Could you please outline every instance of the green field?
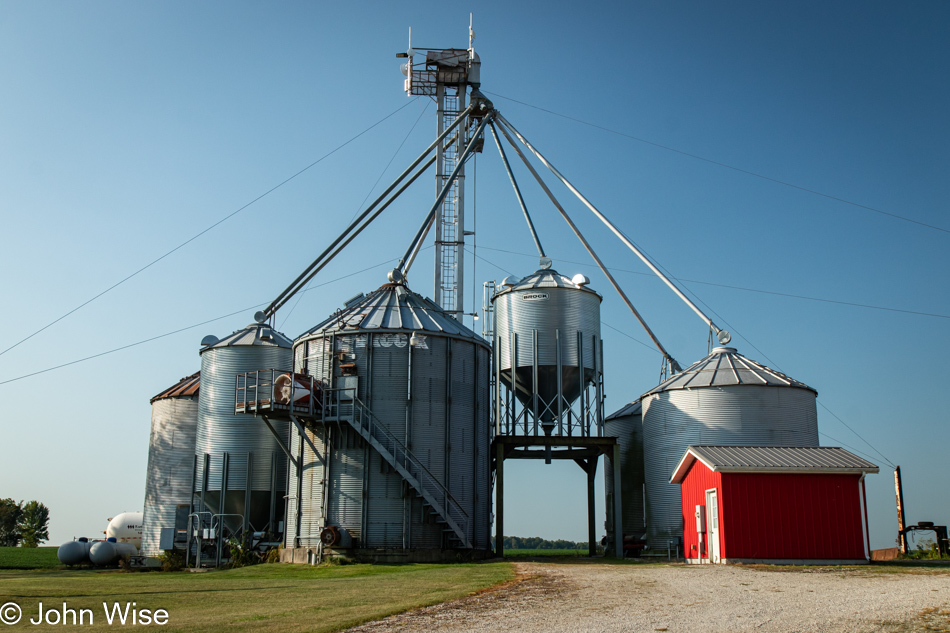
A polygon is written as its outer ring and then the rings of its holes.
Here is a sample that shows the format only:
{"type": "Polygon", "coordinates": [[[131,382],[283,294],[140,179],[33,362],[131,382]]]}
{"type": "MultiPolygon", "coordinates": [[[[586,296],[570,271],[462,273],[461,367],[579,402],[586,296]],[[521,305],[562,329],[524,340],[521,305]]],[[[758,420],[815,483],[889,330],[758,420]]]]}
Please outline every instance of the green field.
{"type": "Polygon", "coordinates": [[[58,547],[19,548],[7,547],[0,547],[0,569],[51,569],[60,566],[56,554],[58,547]]]}
{"type": "Polygon", "coordinates": [[[338,565],[318,567],[274,564],[199,573],[126,572],[93,570],[0,570],[0,604],[13,601],[22,607],[23,619],[7,631],[26,628],[30,630],[61,629],[63,625],[31,625],[28,620],[36,617],[40,600],[46,609],[62,610],[63,601],[69,609],[89,608],[93,610],[94,624],[100,629],[108,627],[102,604],[135,602],[138,609],[167,610],[169,617],[163,631],[278,631],[282,633],[335,631],[384,616],[460,597],[511,579],[515,575],[509,563],[474,563],[445,565],[338,565]]]}
{"type": "Polygon", "coordinates": [[[588,550],[586,549],[504,549],[504,558],[533,557],[546,557],[569,556],[588,556],[588,550]]]}

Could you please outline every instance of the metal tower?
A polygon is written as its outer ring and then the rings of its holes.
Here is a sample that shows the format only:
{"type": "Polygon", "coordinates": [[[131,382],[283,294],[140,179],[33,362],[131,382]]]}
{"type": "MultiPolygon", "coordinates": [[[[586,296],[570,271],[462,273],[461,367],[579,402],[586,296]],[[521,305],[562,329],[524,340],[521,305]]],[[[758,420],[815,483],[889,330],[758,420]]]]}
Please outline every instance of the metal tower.
{"type": "MultiPolygon", "coordinates": [[[[406,94],[433,97],[437,104],[437,124],[439,135],[465,110],[469,86],[476,90],[480,83],[480,61],[472,45],[474,35],[470,27],[469,49],[456,49],[412,48],[410,31],[410,48],[404,56],[409,59],[404,67],[406,94]],[[424,62],[414,64],[415,55],[424,55],[424,62]]],[[[434,301],[456,319],[461,320],[464,313],[464,237],[472,232],[464,231],[464,165],[438,210],[435,219],[435,266],[434,301]]],[[[437,151],[436,193],[440,192],[456,167],[463,150],[470,138],[471,126],[470,120],[455,140],[446,146],[439,145],[437,151]]]]}

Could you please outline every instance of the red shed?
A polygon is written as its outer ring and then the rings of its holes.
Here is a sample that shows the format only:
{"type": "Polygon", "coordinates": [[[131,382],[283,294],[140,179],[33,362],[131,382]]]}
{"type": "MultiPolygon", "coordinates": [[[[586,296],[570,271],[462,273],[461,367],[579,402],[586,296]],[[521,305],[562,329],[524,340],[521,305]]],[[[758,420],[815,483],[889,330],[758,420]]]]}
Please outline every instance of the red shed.
{"type": "Polygon", "coordinates": [[[839,447],[771,447],[690,445],[672,475],[671,483],[680,484],[684,525],[683,543],[687,562],[727,562],[794,564],[850,564],[867,562],[870,553],[864,483],[865,474],[878,472],[878,467],[839,447]]]}

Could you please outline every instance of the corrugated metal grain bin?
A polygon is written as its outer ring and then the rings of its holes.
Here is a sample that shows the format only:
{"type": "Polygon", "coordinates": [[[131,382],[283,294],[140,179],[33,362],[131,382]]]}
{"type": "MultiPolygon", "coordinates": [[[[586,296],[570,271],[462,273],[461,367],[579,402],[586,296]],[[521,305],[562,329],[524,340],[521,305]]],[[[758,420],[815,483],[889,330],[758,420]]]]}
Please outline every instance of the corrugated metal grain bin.
{"type": "MultiPolygon", "coordinates": [[[[204,512],[242,516],[252,530],[278,532],[278,523],[284,515],[284,496],[286,492],[287,460],[272,434],[258,417],[234,414],[236,376],[241,373],[268,368],[285,369],[292,365],[291,340],[265,324],[253,323],[220,340],[215,340],[201,349],[201,376],[195,452],[197,459],[195,495],[205,501],[195,503],[204,512]],[[222,488],[226,488],[223,504],[221,498],[222,488]]],[[[281,437],[288,437],[288,423],[274,420],[274,425],[281,437]]],[[[240,528],[242,520],[230,515],[226,521],[232,530],[240,528]]]]}
{"type": "MultiPolygon", "coordinates": [[[[554,425],[559,413],[569,408],[601,371],[600,313],[601,295],[587,287],[588,280],[581,275],[572,280],[551,269],[542,269],[519,280],[507,279],[493,298],[495,343],[501,381],[512,391],[527,410],[532,411],[537,407],[537,418],[545,425],[554,425]]],[[[559,423],[553,434],[569,434],[559,423]]],[[[531,429],[509,432],[536,434],[536,429],[531,429]]],[[[510,431],[503,428],[502,434],[510,431]]]]}
{"type": "Polygon", "coordinates": [[[198,413],[199,372],[183,379],[151,399],[152,409],[151,426],[143,517],[143,529],[141,555],[156,556],[161,553],[160,536],[162,528],[186,529],[192,494],[195,441],[198,413]]]}
{"type": "Polygon", "coordinates": [[[706,357],[665,381],[641,397],[642,406],[644,466],[649,547],[666,552],[669,542],[681,539],[683,528],[679,487],[669,483],[669,477],[689,444],[769,446],[818,446],[816,390],[783,374],[746,358],[730,347],[717,347],[706,357]]]}
{"type": "MultiPolygon", "coordinates": [[[[605,435],[617,437],[620,448],[621,487],[622,501],[622,534],[632,543],[640,543],[646,532],[644,509],[645,488],[644,483],[643,441],[642,407],[639,401],[635,401],[607,417],[605,421],[605,435]]],[[[613,496],[614,492],[613,467],[608,455],[604,470],[607,515],[606,528],[608,535],[612,540],[614,527],[613,512],[613,496]]]]}
{"type": "MultiPolygon", "coordinates": [[[[467,537],[476,550],[490,548],[490,483],[488,474],[490,349],[486,342],[431,301],[401,285],[390,283],[367,295],[352,299],[345,307],[294,341],[294,370],[326,382],[329,389],[355,388],[356,397],[382,426],[398,440],[450,494],[467,515],[467,537]]],[[[291,450],[303,457],[303,478],[291,470],[286,547],[316,547],[321,531],[329,526],[343,527],[358,547],[409,550],[457,548],[450,530],[429,513],[421,498],[351,424],[342,423],[319,425],[309,431],[320,456],[294,434],[291,450]]]]}

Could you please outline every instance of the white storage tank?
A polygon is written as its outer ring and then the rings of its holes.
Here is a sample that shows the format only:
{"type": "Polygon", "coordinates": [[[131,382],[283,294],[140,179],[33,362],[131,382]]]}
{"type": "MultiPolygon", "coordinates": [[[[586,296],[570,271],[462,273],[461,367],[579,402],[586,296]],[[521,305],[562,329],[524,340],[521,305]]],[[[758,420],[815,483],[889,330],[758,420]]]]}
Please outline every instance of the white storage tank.
{"type": "Polygon", "coordinates": [[[192,496],[194,472],[195,438],[198,414],[199,372],[195,372],[151,399],[152,411],[145,498],[143,513],[143,528],[141,554],[145,556],[157,556],[161,554],[160,537],[162,528],[174,528],[180,531],[179,545],[183,548],[185,544],[185,534],[192,496]]]}
{"type": "Polygon", "coordinates": [[[649,548],[666,552],[671,541],[678,542],[682,535],[683,521],[679,486],[669,483],[672,472],[688,446],[692,444],[764,446],[819,446],[815,389],[745,357],[730,347],[717,347],[706,357],[665,381],[641,397],[642,411],[644,470],[646,489],[647,535],[649,548]]]}

